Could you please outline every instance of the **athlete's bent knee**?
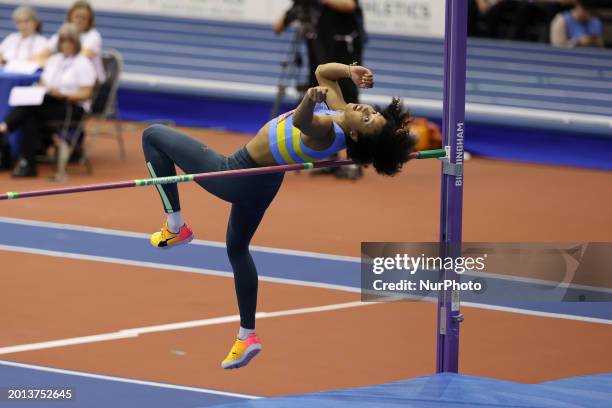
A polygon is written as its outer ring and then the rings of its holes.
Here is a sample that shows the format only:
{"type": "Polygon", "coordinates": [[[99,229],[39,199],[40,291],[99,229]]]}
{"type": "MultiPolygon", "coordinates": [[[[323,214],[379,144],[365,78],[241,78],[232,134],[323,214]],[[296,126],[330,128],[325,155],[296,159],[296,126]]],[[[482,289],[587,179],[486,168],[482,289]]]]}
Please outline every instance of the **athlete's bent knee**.
{"type": "Polygon", "coordinates": [[[155,138],[164,133],[166,126],[159,124],[153,124],[146,128],[143,132],[142,139],[142,143],[145,144],[151,144],[154,140],[155,138]]]}

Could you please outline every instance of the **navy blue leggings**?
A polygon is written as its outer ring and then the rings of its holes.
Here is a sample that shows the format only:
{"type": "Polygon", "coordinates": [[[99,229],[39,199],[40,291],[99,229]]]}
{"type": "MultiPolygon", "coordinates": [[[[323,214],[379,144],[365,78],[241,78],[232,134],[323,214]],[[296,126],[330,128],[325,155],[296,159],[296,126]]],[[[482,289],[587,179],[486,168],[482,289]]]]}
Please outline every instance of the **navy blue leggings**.
{"type": "MultiPolygon", "coordinates": [[[[237,297],[241,320],[241,327],[254,330],[257,299],[258,279],[257,271],[249,250],[249,244],[259,225],[267,208],[276,195],[284,177],[283,173],[261,175],[225,177],[196,182],[202,187],[214,195],[233,204],[229,219],[226,240],[228,256],[233,269],[237,297]]],[[[176,175],[175,165],[188,174],[257,167],[259,166],[250,156],[245,147],[228,157],[219,154],[204,144],[176,130],[160,125],[153,125],[144,130],[143,137],[143,149],[149,171],[153,177],[162,177],[176,175]]],[[[179,194],[176,183],[157,186],[166,214],[180,210],[179,194]]]]}

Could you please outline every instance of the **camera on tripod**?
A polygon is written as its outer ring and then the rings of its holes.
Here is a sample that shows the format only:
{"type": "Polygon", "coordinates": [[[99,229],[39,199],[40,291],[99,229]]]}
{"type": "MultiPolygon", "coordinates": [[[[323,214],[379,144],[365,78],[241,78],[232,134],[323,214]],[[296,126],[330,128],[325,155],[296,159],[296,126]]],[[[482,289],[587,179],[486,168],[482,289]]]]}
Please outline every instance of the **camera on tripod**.
{"type": "Polygon", "coordinates": [[[276,117],[279,112],[288,87],[295,86],[298,98],[301,98],[309,86],[309,82],[300,82],[300,73],[303,63],[301,48],[305,41],[313,47],[316,61],[325,61],[323,51],[318,39],[318,32],[317,27],[321,13],[321,4],[319,0],[294,0],[291,8],[286,12],[282,21],[282,27],[275,27],[277,34],[283,31],[292,23],[296,23],[293,39],[290,43],[288,52],[281,63],[281,72],[279,77],[276,97],[271,112],[271,118],[276,117]]]}
{"type": "Polygon", "coordinates": [[[293,4],[290,9],[286,12],[283,24],[283,29],[284,29],[294,22],[298,21],[298,30],[302,31],[302,35],[307,39],[314,39],[317,35],[316,27],[321,13],[321,5],[319,0],[293,0],[293,4]]]}

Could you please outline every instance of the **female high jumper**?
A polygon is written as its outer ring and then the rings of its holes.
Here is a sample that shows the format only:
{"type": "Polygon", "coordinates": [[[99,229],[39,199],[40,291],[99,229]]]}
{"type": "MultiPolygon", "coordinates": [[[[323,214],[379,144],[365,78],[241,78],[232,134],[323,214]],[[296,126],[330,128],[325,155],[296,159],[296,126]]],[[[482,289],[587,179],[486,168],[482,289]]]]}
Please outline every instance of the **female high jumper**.
{"type": "MultiPolygon", "coordinates": [[[[217,153],[203,143],[173,129],[160,125],[149,126],[143,133],[143,148],[147,167],[152,177],[176,176],[175,164],[186,173],[201,173],[322,160],[345,148],[350,159],[359,164],[372,164],[379,174],[393,175],[399,171],[404,163],[415,157],[414,148],[415,142],[408,129],[409,115],[403,112],[399,100],[395,98],[382,112],[366,104],[346,104],[337,81],[348,76],[359,88],[372,88],[374,75],[366,67],[329,63],[317,67],[316,74],[320,86],[310,88],[297,108],[270,121],[245,146],[229,157],[217,153]]],[[[233,347],[221,364],[224,369],[238,368],[246,365],[261,349],[261,343],[255,332],[255,320],[258,285],[258,274],[249,250],[249,245],[268,207],[280,188],[285,173],[265,174],[198,181],[199,185],[214,195],[232,204],[226,236],[227,251],[233,270],[240,317],[240,328],[233,347]]],[[[157,185],[167,218],[161,229],[151,236],[151,245],[164,249],[190,242],[195,236],[181,216],[178,190],[176,184],[157,185]]]]}

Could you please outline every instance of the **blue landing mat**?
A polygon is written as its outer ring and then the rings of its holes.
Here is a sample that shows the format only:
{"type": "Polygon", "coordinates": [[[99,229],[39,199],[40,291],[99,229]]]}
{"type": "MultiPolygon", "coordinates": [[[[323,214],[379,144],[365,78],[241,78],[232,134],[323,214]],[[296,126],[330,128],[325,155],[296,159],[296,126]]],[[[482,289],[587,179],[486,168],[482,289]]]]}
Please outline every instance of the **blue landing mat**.
{"type": "Polygon", "coordinates": [[[486,378],[445,373],[433,376],[421,377],[410,380],[352,389],[347,389],[275,398],[269,398],[231,404],[225,404],[219,406],[236,408],[245,407],[263,408],[298,407],[335,408],[341,407],[362,408],[392,407],[411,408],[487,407],[542,408],[567,408],[571,407],[606,408],[612,407],[612,373],[570,378],[538,384],[523,384],[486,378]]]}

